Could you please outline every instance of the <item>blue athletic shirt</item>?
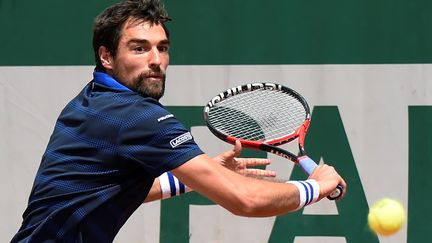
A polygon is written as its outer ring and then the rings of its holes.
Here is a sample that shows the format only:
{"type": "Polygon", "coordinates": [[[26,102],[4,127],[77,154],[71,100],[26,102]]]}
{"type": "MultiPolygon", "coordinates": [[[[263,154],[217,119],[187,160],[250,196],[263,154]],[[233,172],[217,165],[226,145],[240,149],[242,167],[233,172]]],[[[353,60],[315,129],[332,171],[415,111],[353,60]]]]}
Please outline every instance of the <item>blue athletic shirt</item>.
{"type": "Polygon", "coordinates": [[[156,177],[179,166],[194,157],[203,153],[196,144],[188,130],[155,99],[142,96],[124,86],[105,73],[95,72],[94,78],[64,109],[59,116],[37,173],[26,210],[23,215],[23,224],[11,242],[112,242],[116,234],[129,217],[144,201],[156,177]]]}

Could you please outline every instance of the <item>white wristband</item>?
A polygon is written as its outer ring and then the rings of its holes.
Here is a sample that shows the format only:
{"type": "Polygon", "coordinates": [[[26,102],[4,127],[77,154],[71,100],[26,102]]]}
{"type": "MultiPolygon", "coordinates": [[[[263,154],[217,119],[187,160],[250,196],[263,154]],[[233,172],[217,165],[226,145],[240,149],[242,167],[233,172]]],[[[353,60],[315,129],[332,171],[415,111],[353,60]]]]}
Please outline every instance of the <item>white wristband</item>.
{"type": "Polygon", "coordinates": [[[286,182],[294,185],[298,188],[299,192],[300,202],[298,207],[296,210],[300,209],[305,206],[309,205],[317,201],[318,198],[320,193],[320,189],[319,185],[316,180],[312,179],[309,179],[305,181],[288,181],[286,182]]]}
{"type": "Polygon", "coordinates": [[[173,197],[187,192],[192,191],[192,189],[188,187],[181,182],[170,172],[164,172],[159,178],[160,188],[161,186],[162,199],[173,197]]]}

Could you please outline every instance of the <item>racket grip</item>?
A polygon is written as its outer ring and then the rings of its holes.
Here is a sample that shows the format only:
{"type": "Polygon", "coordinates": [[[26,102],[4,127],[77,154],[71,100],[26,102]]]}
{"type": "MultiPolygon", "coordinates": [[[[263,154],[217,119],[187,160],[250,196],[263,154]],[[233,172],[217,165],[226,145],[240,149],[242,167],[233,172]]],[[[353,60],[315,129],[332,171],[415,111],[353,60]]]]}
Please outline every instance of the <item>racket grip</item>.
{"type": "MultiPolygon", "coordinates": [[[[306,174],[310,175],[318,165],[310,158],[307,156],[303,156],[298,158],[298,163],[302,169],[306,174]]],[[[330,200],[335,200],[339,198],[342,194],[343,188],[341,185],[338,185],[334,191],[328,196],[326,197],[330,200]]]]}
{"type": "Polygon", "coordinates": [[[312,173],[317,166],[317,165],[312,159],[307,156],[303,156],[298,158],[298,163],[304,172],[308,175],[312,174],[312,173]]]}

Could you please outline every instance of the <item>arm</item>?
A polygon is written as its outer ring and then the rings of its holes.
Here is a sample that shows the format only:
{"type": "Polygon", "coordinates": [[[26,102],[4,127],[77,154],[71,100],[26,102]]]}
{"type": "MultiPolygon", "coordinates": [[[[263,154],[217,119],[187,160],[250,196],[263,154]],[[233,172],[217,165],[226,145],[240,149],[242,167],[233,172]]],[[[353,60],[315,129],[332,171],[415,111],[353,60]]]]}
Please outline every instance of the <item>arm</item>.
{"type": "Polygon", "coordinates": [[[295,210],[299,203],[299,195],[295,186],[282,183],[273,183],[266,181],[242,176],[225,168],[219,164],[213,162],[207,155],[200,155],[173,170],[173,173],[181,180],[198,192],[207,197],[228,210],[234,214],[242,216],[272,216],[295,210]]]}
{"type": "MultiPolygon", "coordinates": [[[[301,192],[296,185],[289,183],[279,183],[242,176],[226,168],[213,160],[206,155],[200,155],[180,166],[172,171],[180,180],[195,190],[207,197],[236,215],[257,217],[272,216],[278,215],[293,211],[299,208],[301,192]]],[[[345,194],[346,183],[336,172],[333,167],[326,165],[321,165],[310,175],[309,179],[314,179],[319,185],[318,189],[319,193],[318,200],[329,195],[338,184],[343,185],[345,194]]],[[[238,142],[235,146],[241,146],[238,142]]]]}
{"type": "MultiPolygon", "coordinates": [[[[260,178],[272,178],[276,176],[275,172],[270,170],[266,170],[251,168],[250,167],[268,165],[270,164],[270,160],[266,159],[252,158],[236,158],[236,156],[240,155],[241,147],[234,146],[233,150],[226,151],[213,158],[215,162],[219,163],[227,168],[240,174],[246,176],[260,178]]],[[[163,199],[171,196],[163,196],[163,194],[170,194],[169,188],[171,185],[174,186],[182,184],[186,187],[185,193],[193,190],[184,184],[176,178],[173,178],[171,182],[167,178],[167,174],[172,172],[167,172],[156,178],[144,202],[144,203],[163,199]],[[161,187],[161,183],[164,184],[164,188],[161,187]]],[[[176,188],[177,195],[180,195],[178,188],[176,188]]]]}
{"type": "Polygon", "coordinates": [[[161,200],[162,198],[162,196],[160,184],[159,177],[155,179],[151,188],[147,196],[144,201],[144,203],[145,203],[157,200],[161,200]]]}

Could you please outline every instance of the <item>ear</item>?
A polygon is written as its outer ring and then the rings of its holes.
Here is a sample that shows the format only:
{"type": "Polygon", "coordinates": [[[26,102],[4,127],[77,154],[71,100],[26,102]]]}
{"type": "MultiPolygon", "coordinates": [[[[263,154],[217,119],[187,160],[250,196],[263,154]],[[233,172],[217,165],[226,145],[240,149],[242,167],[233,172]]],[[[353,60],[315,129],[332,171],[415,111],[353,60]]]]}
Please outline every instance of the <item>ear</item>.
{"type": "Polygon", "coordinates": [[[106,47],[102,46],[100,46],[98,51],[99,57],[103,66],[104,66],[106,70],[112,70],[112,63],[113,59],[112,56],[106,47]]]}

